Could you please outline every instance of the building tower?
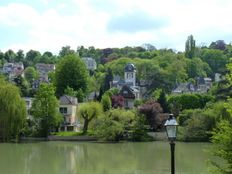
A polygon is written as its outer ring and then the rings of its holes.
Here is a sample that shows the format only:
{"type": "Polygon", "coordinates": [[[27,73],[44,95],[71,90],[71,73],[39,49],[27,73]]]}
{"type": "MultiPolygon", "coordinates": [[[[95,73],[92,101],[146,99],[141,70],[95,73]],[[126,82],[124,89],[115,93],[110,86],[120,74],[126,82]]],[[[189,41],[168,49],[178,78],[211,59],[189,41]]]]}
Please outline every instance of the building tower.
{"type": "Polygon", "coordinates": [[[134,65],[134,64],[129,63],[129,64],[126,65],[124,71],[124,77],[126,84],[128,84],[130,86],[136,86],[136,69],[134,65]]]}

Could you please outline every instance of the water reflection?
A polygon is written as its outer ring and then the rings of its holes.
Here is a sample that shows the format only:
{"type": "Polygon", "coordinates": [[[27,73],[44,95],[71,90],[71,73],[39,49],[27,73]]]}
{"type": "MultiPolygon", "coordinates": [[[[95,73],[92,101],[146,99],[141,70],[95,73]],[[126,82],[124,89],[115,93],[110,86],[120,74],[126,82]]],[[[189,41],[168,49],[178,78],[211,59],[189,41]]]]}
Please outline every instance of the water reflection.
{"type": "MultiPolygon", "coordinates": [[[[155,174],[170,174],[170,157],[169,144],[166,142],[138,143],[125,143],[111,144],[89,143],[67,142],[42,142],[40,143],[16,144],[0,144],[0,168],[1,174],[80,174],[155,174]]],[[[187,143],[177,143],[176,148],[176,174],[207,174],[207,166],[205,162],[210,156],[202,150],[211,146],[209,144],[193,143],[185,144],[187,143]]]]}

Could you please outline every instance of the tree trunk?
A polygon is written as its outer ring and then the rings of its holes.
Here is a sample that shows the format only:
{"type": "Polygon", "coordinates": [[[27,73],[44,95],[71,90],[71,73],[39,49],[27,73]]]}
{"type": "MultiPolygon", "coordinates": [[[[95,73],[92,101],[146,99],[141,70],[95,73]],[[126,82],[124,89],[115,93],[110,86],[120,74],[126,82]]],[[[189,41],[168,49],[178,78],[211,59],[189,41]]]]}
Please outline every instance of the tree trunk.
{"type": "Polygon", "coordinates": [[[86,119],[84,121],[83,132],[84,134],[87,133],[89,121],[90,120],[86,119]]]}

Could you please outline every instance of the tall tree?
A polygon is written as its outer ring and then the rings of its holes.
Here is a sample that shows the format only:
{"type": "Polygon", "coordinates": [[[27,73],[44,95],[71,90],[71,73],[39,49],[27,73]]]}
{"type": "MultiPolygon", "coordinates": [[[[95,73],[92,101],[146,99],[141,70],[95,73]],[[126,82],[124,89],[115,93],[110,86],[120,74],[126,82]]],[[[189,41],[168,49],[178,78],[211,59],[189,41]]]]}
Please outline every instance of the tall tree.
{"type": "Polygon", "coordinates": [[[54,87],[48,84],[41,84],[35,96],[32,107],[32,114],[35,118],[39,125],[39,135],[41,136],[45,136],[45,137],[49,135],[51,131],[55,129],[59,125],[62,120],[62,118],[58,111],[58,102],[55,96],[55,91],[54,87]]]}
{"type": "MultiPolygon", "coordinates": [[[[224,106],[226,107],[228,114],[229,112],[229,117],[223,118],[221,120],[217,127],[213,132],[212,141],[215,145],[213,149],[213,154],[223,160],[222,164],[220,161],[218,162],[213,161],[212,163],[218,173],[224,174],[228,174],[232,173],[232,125],[231,127],[232,121],[232,100],[230,97],[225,104],[224,102],[224,106]]],[[[228,70],[227,79],[229,83],[228,85],[232,86],[232,62],[227,65],[228,70]]]]}
{"type": "Polygon", "coordinates": [[[160,104],[164,112],[168,112],[169,111],[168,106],[166,95],[164,91],[162,90],[158,99],[158,101],[160,104]]]}
{"type": "Polygon", "coordinates": [[[38,76],[38,74],[34,67],[27,67],[24,71],[24,75],[26,80],[31,83],[31,82],[37,78],[38,76]]]}
{"type": "Polygon", "coordinates": [[[202,60],[208,63],[208,64],[212,70],[213,73],[223,73],[223,75],[226,71],[226,65],[229,61],[229,60],[223,53],[223,51],[215,49],[205,49],[202,51],[201,58],[202,60]]]}
{"type": "Polygon", "coordinates": [[[195,53],[195,41],[192,34],[191,36],[190,34],[190,37],[189,35],[185,44],[185,56],[188,58],[193,58],[195,53]]]}
{"type": "Polygon", "coordinates": [[[4,81],[3,79],[0,79],[0,130],[0,136],[3,140],[4,141],[8,141],[12,138],[16,138],[16,142],[18,140],[21,129],[22,130],[24,122],[26,119],[26,108],[24,100],[20,97],[20,93],[17,87],[4,81]]]}
{"type": "Polygon", "coordinates": [[[56,92],[58,96],[60,96],[64,94],[64,90],[69,86],[71,88],[76,91],[82,90],[82,91],[85,95],[87,91],[88,77],[88,73],[85,65],[83,61],[78,57],[75,55],[71,54],[66,56],[59,62],[55,71],[55,78],[56,92]]]}
{"type": "Polygon", "coordinates": [[[75,54],[75,51],[70,48],[72,47],[68,46],[63,46],[65,47],[62,47],[59,53],[59,56],[62,57],[72,54],[75,54]]]}
{"type": "Polygon", "coordinates": [[[15,61],[18,62],[23,62],[24,60],[25,55],[24,54],[23,50],[18,50],[18,52],[16,54],[15,61]]]}
{"type": "Polygon", "coordinates": [[[226,45],[224,41],[225,40],[217,40],[216,42],[212,42],[209,47],[209,48],[214,49],[225,50],[226,49],[226,45]]]}
{"type": "Polygon", "coordinates": [[[4,59],[8,61],[6,62],[14,62],[15,60],[16,55],[13,50],[9,49],[10,50],[6,51],[4,57],[6,58],[4,59]]]}

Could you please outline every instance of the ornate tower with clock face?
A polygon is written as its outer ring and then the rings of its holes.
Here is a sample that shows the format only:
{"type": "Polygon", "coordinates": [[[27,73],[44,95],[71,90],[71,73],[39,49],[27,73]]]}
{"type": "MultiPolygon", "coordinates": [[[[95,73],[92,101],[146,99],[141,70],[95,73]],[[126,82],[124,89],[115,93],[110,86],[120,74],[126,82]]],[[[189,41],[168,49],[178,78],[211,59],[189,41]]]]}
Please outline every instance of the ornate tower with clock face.
{"type": "Polygon", "coordinates": [[[127,64],[125,67],[124,75],[125,81],[127,84],[131,84],[133,86],[137,85],[136,84],[136,69],[134,65],[132,64],[127,64]]]}

